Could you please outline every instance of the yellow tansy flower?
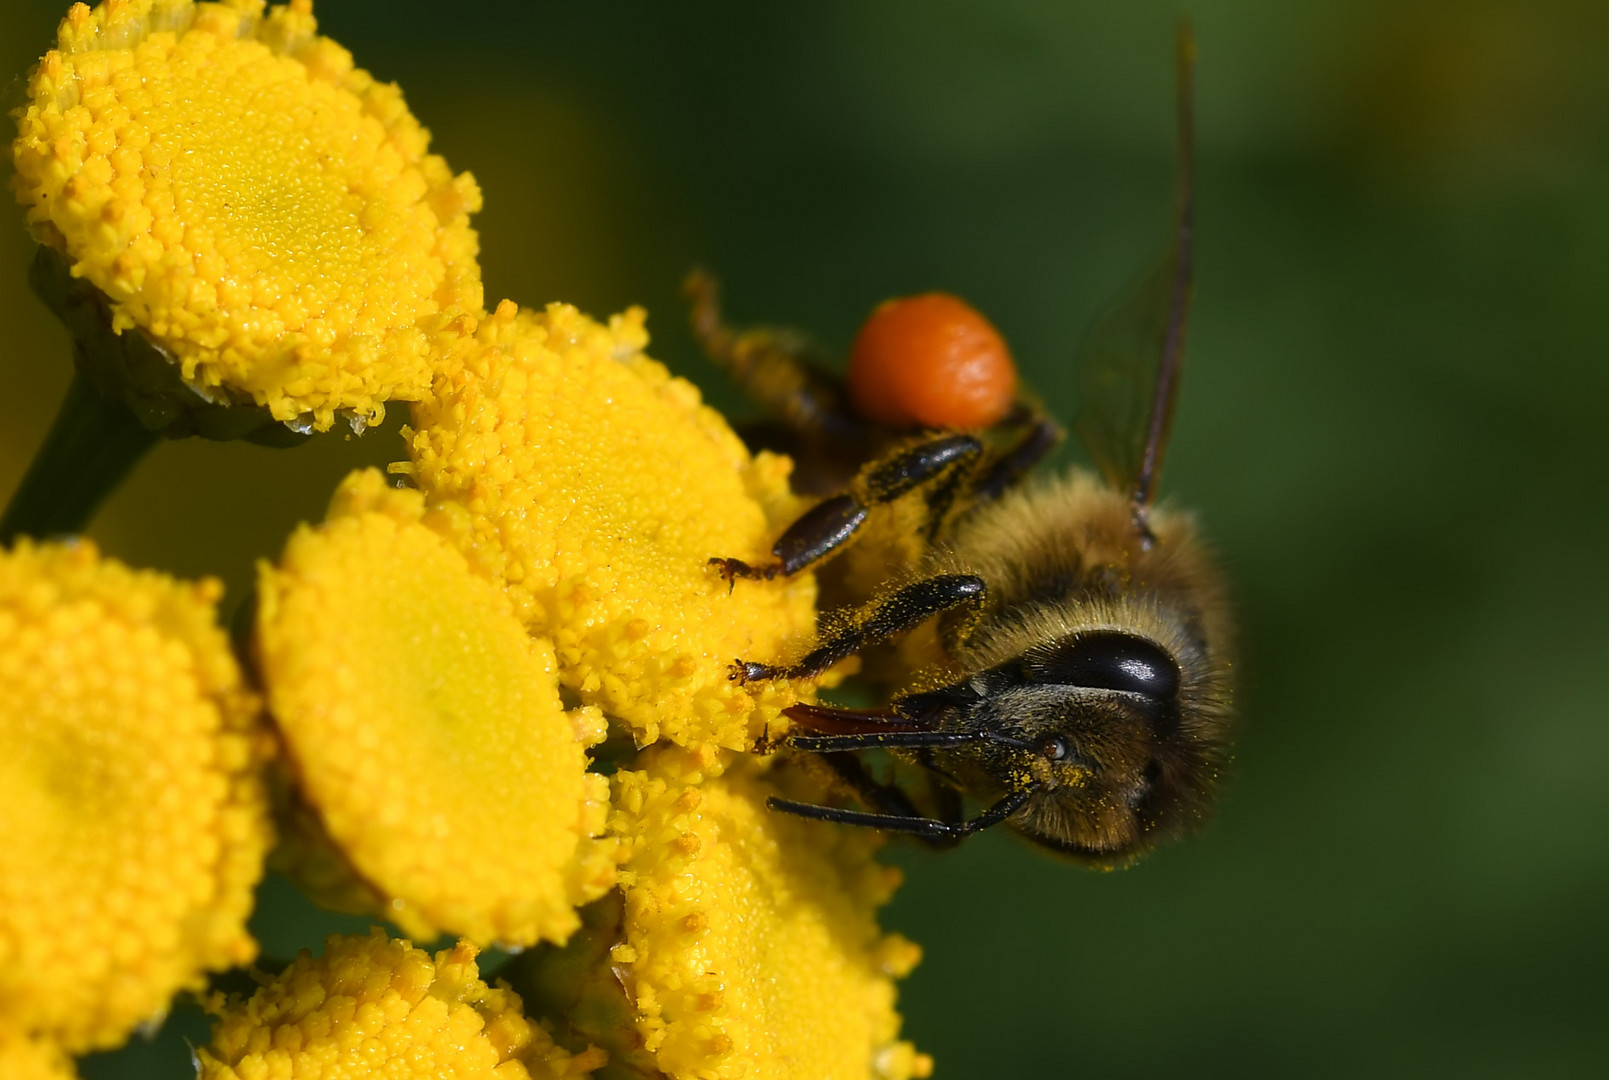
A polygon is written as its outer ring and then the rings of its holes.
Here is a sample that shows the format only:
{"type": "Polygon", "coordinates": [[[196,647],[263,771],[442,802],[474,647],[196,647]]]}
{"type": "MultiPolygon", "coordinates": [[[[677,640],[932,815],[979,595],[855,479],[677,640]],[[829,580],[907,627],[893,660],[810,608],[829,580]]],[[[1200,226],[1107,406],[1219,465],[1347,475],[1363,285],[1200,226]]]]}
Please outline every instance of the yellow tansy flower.
{"type": "Polygon", "coordinates": [[[74,1080],[76,1073],[67,1055],[52,1042],[33,1039],[10,1032],[0,1026],[0,1076],[8,1080],[74,1080]]]}
{"type": "Polygon", "coordinates": [[[728,677],[735,658],[772,660],[810,640],[814,624],[813,578],[740,583],[734,591],[707,563],[716,555],[758,560],[799,508],[787,490],[788,459],[768,454],[752,457],[718,414],[702,404],[697,389],[641,353],[647,341],[640,308],[599,325],[564,304],[525,312],[505,300],[415,411],[407,472],[451,521],[459,542],[478,566],[505,582],[526,625],[556,644],[562,683],[630,725],[641,745],[660,738],[746,748],[794,697],[794,688],[778,682],[742,688],[728,677]]]}
{"type": "Polygon", "coordinates": [[[610,953],[610,962],[636,1009],[636,1045],[652,1055],[655,1066],[670,1077],[709,1080],[744,1077],[808,1080],[902,1080],[929,1074],[932,1060],[899,1039],[893,979],[907,973],[921,955],[915,944],[878,931],[873,912],[890,896],[900,874],[871,858],[881,839],[867,831],[839,828],[768,811],[765,799],[781,792],[776,783],[814,783],[806,776],[769,777],[763,760],[741,757],[724,776],[712,777],[721,762],[713,751],[668,748],[645,755],[643,769],[618,773],[615,827],[632,844],[623,877],[623,941],[610,953]]]}
{"type": "Polygon", "coordinates": [[[394,1080],[476,1080],[559,1080],[584,1077],[606,1060],[599,1050],[572,1055],[554,1045],[546,1030],[523,1017],[519,996],[505,988],[490,988],[478,975],[474,947],[465,942],[432,957],[404,942],[389,940],[377,930],[370,936],[330,937],[323,958],[312,958],[305,949],[286,970],[245,1000],[214,997],[209,1007],[218,1016],[210,1045],[198,1051],[199,1080],[357,1080],[376,1076],[394,1080]]]}
{"type": "Polygon", "coordinates": [[[246,963],[256,952],[244,925],[268,841],[267,809],[258,770],[268,744],[214,612],[221,588],[217,582],[185,583],[99,558],[91,544],[34,546],[25,541],[0,558],[0,832],[0,1016],[9,1027],[58,1040],[72,1052],[116,1045],[139,1023],[162,1015],[176,990],[201,985],[203,971],[246,963]]]}
{"type": "Polygon", "coordinates": [[[17,191],[38,240],[68,255],[74,272],[110,298],[115,331],[142,330],[177,362],[187,383],[209,401],[256,403],[277,419],[323,430],[341,410],[360,422],[380,418],[387,398],[417,399],[429,386],[434,353],[440,342],[472,327],[482,305],[476,239],[467,219],[481,204],[475,182],[427,152],[428,134],[409,113],[396,86],[377,82],[334,42],[317,35],[310,0],[297,0],[265,12],[263,0],[108,0],[93,10],[77,3],[32,76],[14,150],[17,191]]]}
{"type": "Polygon", "coordinates": [[[498,587],[472,573],[463,556],[428,527],[421,493],[387,489],[378,471],[357,472],[338,490],[324,526],[297,530],[277,567],[261,568],[257,646],[272,713],[283,734],[300,792],[362,880],[385,902],[379,912],[421,939],[446,931],[484,943],[523,944],[564,938],[577,924],[574,907],[605,892],[613,882],[613,843],[591,839],[604,830],[608,781],[587,771],[586,747],[603,739],[604,719],[594,708],[566,712],[560,702],[551,646],[526,634],[498,587]]]}

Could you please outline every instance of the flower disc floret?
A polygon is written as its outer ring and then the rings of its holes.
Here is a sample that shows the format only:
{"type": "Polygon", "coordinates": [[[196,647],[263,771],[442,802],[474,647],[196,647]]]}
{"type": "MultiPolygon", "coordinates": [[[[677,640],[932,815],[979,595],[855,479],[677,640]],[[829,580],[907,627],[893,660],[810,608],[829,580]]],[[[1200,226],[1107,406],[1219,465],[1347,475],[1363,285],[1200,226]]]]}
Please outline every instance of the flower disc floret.
{"type": "Polygon", "coordinates": [[[0,1019],[23,1032],[57,1040],[72,1053],[116,1045],[138,1024],[163,1014],[175,991],[201,985],[203,973],[248,962],[257,950],[245,927],[270,834],[260,768],[270,745],[214,613],[222,588],[215,580],[189,584],[99,558],[91,544],[34,546],[24,541],[0,561],[0,827],[0,1019]]]}
{"type": "Polygon", "coordinates": [[[393,1080],[478,1080],[560,1080],[584,1077],[603,1063],[604,1055],[596,1049],[573,1055],[555,1046],[547,1031],[524,1017],[520,997],[506,988],[489,986],[479,977],[474,947],[465,942],[432,956],[376,931],[369,936],[330,937],[322,957],[312,958],[305,949],[290,966],[247,999],[213,996],[208,1007],[217,1017],[210,1044],[198,1051],[199,1080],[353,1080],[378,1076],[393,1080]]]}
{"type": "Polygon", "coordinates": [[[309,0],[264,11],[263,0],[108,0],[97,8],[75,5],[32,76],[15,146],[16,188],[36,237],[70,257],[73,271],[111,298],[114,329],[144,331],[179,363],[184,379],[208,399],[256,403],[278,419],[327,429],[338,409],[364,421],[381,417],[385,399],[415,399],[429,387],[434,355],[444,341],[472,328],[481,307],[476,238],[467,218],[481,203],[471,176],[454,176],[440,157],[427,152],[428,134],[409,113],[396,86],[377,82],[336,43],[317,35],[309,0]]]}
{"type": "Polygon", "coordinates": [[[484,943],[524,944],[565,938],[578,923],[573,907],[605,892],[613,882],[613,842],[598,840],[607,810],[607,780],[587,772],[586,747],[603,738],[604,718],[593,708],[565,711],[559,699],[552,648],[524,632],[498,587],[472,573],[463,556],[426,525],[421,494],[387,489],[378,471],[355,473],[337,493],[327,522],[317,529],[303,527],[291,538],[278,568],[261,568],[258,649],[272,714],[281,729],[300,796],[379,902],[378,911],[418,938],[448,931],[484,943]]]}
{"type": "Polygon", "coordinates": [[[624,939],[609,958],[635,1005],[639,1040],[665,1075],[703,1080],[745,1077],[902,1080],[929,1075],[932,1060],[899,1039],[893,979],[907,973],[921,955],[915,944],[878,930],[873,913],[890,895],[900,875],[873,859],[878,837],[769,811],[766,798],[783,792],[762,771],[764,763],[744,757],[719,779],[710,775],[719,765],[713,752],[669,748],[651,753],[641,770],[618,773],[614,826],[631,844],[623,875],[624,939]]]}
{"type": "Polygon", "coordinates": [[[719,555],[761,562],[782,525],[799,511],[787,488],[789,460],[765,453],[752,457],[719,415],[701,402],[697,389],[641,353],[647,341],[640,308],[600,325],[564,304],[525,312],[505,300],[415,411],[408,470],[433,503],[453,519],[457,540],[476,564],[506,583],[520,616],[533,631],[555,641],[563,684],[630,725],[642,744],[664,737],[687,744],[710,739],[732,748],[747,747],[794,697],[796,688],[774,681],[743,689],[729,677],[734,658],[770,660],[810,639],[814,626],[813,576],[729,585],[708,563],[719,555]]]}
{"type": "Polygon", "coordinates": [[[0,1028],[0,1076],[10,1080],[74,1080],[76,1073],[68,1056],[54,1042],[29,1038],[0,1028]]]}

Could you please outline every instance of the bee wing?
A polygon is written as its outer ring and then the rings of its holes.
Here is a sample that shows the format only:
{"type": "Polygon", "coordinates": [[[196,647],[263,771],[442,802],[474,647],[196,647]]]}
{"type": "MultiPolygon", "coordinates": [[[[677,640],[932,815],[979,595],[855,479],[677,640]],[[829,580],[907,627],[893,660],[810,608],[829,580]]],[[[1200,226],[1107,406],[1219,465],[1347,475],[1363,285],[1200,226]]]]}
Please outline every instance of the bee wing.
{"type": "Polygon", "coordinates": [[[1144,508],[1150,501],[1171,426],[1182,359],[1192,277],[1193,189],[1193,99],[1194,39],[1187,25],[1180,28],[1178,63],[1178,119],[1179,163],[1174,226],[1168,247],[1159,262],[1126,289],[1093,325],[1079,346],[1075,361],[1079,398],[1072,425],[1107,481],[1115,490],[1129,491],[1137,507],[1144,508]]]}
{"type": "MultiPolygon", "coordinates": [[[[1144,470],[1154,411],[1161,408],[1158,444],[1165,444],[1172,417],[1174,394],[1159,401],[1159,377],[1168,335],[1175,281],[1178,277],[1179,255],[1177,242],[1150,270],[1129,285],[1091,327],[1080,345],[1075,360],[1078,402],[1071,424],[1109,485],[1120,492],[1134,490],[1144,470]]],[[[1158,445],[1153,455],[1159,461],[1162,445],[1158,445]]]]}

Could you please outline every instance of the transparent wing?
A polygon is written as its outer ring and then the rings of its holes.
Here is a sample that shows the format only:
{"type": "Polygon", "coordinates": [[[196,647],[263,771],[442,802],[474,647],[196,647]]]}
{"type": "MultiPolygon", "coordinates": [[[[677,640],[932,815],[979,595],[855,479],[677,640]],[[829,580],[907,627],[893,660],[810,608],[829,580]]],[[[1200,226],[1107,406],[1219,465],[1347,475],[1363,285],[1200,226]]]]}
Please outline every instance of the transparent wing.
{"type": "Polygon", "coordinates": [[[1179,158],[1174,227],[1163,258],[1120,295],[1087,332],[1075,358],[1079,400],[1072,425],[1110,486],[1130,493],[1142,530],[1172,423],[1183,353],[1191,285],[1193,222],[1193,78],[1195,44],[1188,26],[1181,26],[1178,50],[1178,126],[1179,158]]]}
{"type": "MultiPolygon", "coordinates": [[[[1075,360],[1078,398],[1072,426],[1111,488],[1126,492],[1135,488],[1145,465],[1161,365],[1168,338],[1173,295],[1180,265],[1177,241],[1163,257],[1125,289],[1091,327],[1080,344],[1075,360]]],[[[1172,394],[1162,406],[1160,441],[1165,443],[1173,412],[1172,394]]],[[[1160,445],[1152,457],[1160,459],[1160,445]]]]}

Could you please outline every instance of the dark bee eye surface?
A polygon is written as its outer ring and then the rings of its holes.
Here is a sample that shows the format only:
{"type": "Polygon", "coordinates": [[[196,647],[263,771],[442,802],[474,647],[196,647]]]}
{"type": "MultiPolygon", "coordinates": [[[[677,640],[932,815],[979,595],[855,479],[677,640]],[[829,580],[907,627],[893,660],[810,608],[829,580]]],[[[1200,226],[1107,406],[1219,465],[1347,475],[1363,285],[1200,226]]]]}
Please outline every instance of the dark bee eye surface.
{"type": "Polygon", "coordinates": [[[1117,631],[1098,631],[1075,636],[1058,643],[1052,649],[1032,652],[1023,659],[1024,675],[1033,682],[1138,693],[1159,700],[1168,700],[1177,695],[1179,688],[1179,670],[1175,661],[1157,645],[1137,636],[1117,631]]]}

